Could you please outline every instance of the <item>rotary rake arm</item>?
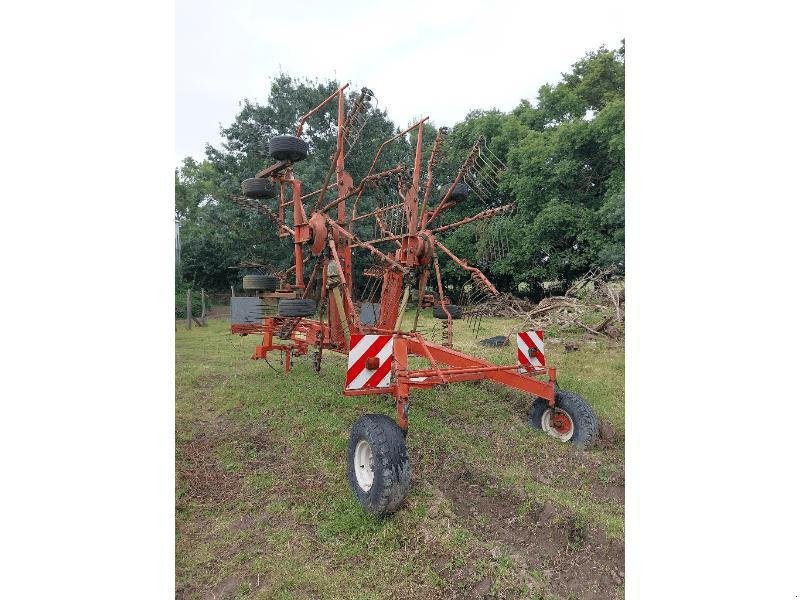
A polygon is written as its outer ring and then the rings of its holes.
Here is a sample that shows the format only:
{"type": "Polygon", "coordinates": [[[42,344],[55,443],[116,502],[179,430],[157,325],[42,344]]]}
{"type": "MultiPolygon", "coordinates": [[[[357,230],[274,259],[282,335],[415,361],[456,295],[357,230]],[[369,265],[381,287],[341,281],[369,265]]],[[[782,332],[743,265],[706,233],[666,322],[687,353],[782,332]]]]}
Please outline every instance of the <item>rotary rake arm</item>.
{"type": "Polygon", "coordinates": [[[341,203],[354,196],[360,196],[366,187],[377,182],[377,181],[395,176],[404,173],[407,168],[405,165],[397,165],[399,166],[381,172],[369,175],[363,178],[356,187],[343,195],[338,197],[319,210],[320,212],[325,213],[341,204],[341,203]]]}
{"type": "Polygon", "coordinates": [[[485,276],[480,269],[469,265],[465,260],[459,258],[448,249],[438,240],[436,242],[436,247],[440,249],[465,271],[469,272],[472,279],[477,282],[494,296],[499,295],[499,293],[490,281],[485,276]]]}
{"type": "Polygon", "coordinates": [[[470,167],[474,164],[475,158],[479,151],[481,137],[473,146],[456,175],[455,179],[451,183],[446,192],[434,210],[429,213],[422,216],[423,226],[428,226],[447,208],[452,206],[451,197],[456,187],[462,180],[470,167]]]}
{"type": "MultiPolygon", "coordinates": [[[[387,145],[407,134],[416,128],[418,131],[418,144],[421,150],[421,143],[424,123],[430,118],[425,116],[424,118],[411,125],[404,130],[399,132],[390,138],[384,141],[378,149],[374,157],[365,179],[369,178],[372,174],[376,166],[379,159],[387,145]]],[[[363,194],[364,190],[363,187],[357,195],[352,208],[352,214],[351,219],[356,218],[359,203],[363,194]]],[[[420,151],[418,151],[415,159],[414,172],[414,176],[418,183],[419,177],[418,170],[419,172],[420,151]]]]}
{"type": "Polygon", "coordinates": [[[483,219],[488,219],[501,214],[510,213],[516,207],[512,204],[508,204],[495,208],[485,210],[472,216],[450,224],[440,226],[429,230],[433,233],[438,233],[457,228],[468,223],[483,219]]]}
{"type": "Polygon", "coordinates": [[[450,129],[442,127],[437,130],[437,134],[429,157],[425,190],[423,200],[420,209],[418,219],[420,223],[424,223],[424,218],[433,182],[433,166],[437,163],[441,152],[441,148],[443,141],[443,136],[447,134],[450,129]]]}
{"type": "Polygon", "coordinates": [[[318,112],[329,102],[335,98],[343,99],[343,93],[345,89],[349,87],[349,83],[340,87],[324,100],[317,105],[317,106],[301,117],[298,123],[295,134],[296,137],[300,137],[302,134],[304,126],[309,119],[318,112]]]}
{"type": "Polygon", "coordinates": [[[243,208],[257,212],[265,216],[277,226],[278,230],[293,235],[294,231],[283,223],[275,213],[268,207],[255,199],[239,195],[229,195],[230,200],[243,208]]]}
{"type": "Polygon", "coordinates": [[[375,98],[374,94],[370,89],[363,87],[359,95],[356,99],[344,123],[344,133],[343,137],[347,147],[345,154],[345,159],[355,146],[359,138],[369,119],[368,109],[370,108],[370,101],[375,98]]]}
{"type": "Polygon", "coordinates": [[[369,243],[361,240],[356,236],[340,226],[332,219],[326,217],[326,222],[331,231],[334,231],[347,238],[351,241],[353,245],[364,248],[374,255],[381,261],[393,267],[403,274],[407,274],[409,269],[396,261],[388,255],[382,252],[369,243]]]}

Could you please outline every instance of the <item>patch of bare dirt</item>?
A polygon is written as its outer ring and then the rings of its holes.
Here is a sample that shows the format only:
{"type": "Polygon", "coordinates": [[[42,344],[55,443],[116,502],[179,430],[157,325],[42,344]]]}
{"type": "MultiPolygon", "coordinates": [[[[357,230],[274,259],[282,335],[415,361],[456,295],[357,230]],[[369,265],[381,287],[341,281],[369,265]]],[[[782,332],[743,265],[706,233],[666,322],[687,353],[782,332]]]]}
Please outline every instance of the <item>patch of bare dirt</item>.
{"type": "Polygon", "coordinates": [[[185,498],[193,500],[216,503],[227,501],[236,496],[241,489],[243,473],[230,472],[220,467],[216,458],[213,445],[206,436],[201,436],[184,445],[180,452],[184,460],[180,461],[177,468],[179,481],[186,486],[185,498]]]}
{"type": "Polygon", "coordinates": [[[257,593],[267,582],[258,575],[249,575],[245,576],[235,573],[226,578],[212,589],[207,591],[203,596],[204,600],[232,600],[242,596],[238,593],[240,588],[244,584],[248,584],[250,593],[257,593]]]}
{"type": "MultiPolygon", "coordinates": [[[[566,514],[549,502],[531,507],[527,514],[521,515],[519,509],[527,501],[521,494],[505,489],[496,481],[488,477],[474,473],[467,468],[461,468],[437,482],[438,489],[452,502],[454,512],[463,519],[466,527],[479,537],[496,543],[507,550],[517,563],[524,565],[528,571],[541,573],[550,592],[565,598],[574,597],[589,600],[608,600],[616,597],[617,589],[624,584],[624,543],[606,537],[603,532],[581,523],[574,515],[566,514]]],[[[474,591],[476,597],[481,597],[482,589],[479,585],[474,591]]]]}
{"type": "Polygon", "coordinates": [[[176,468],[179,484],[184,487],[183,498],[196,501],[217,504],[226,502],[237,497],[241,492],[245,476],[253,472],[271,458],[267,432],[262,429],[253,428],[249,431],[237,430],[232,438],[217,430],[212,433],[202,433],[190,441],[178,447],[176,468]],[[229,439],[234,439],[245,445],[250,455],[243,463],[242,468],[234,470],[226,468],[220,463],[215,446],[229,439]]]}

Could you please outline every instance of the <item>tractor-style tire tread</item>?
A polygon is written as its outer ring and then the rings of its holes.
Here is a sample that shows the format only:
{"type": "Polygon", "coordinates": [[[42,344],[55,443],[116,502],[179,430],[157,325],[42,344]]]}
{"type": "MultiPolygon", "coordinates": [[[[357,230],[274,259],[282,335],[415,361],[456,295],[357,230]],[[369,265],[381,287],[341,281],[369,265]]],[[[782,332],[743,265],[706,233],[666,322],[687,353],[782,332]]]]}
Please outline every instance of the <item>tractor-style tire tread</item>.
{"type": "Polygon", "coordinates": [[[242,181],[241,187],[243,195],[250,198],[267,199],[275,197],[276,193],[276,189],[275,185],[271,180],[263,178],[250,178],[242,181]]]}
{"type": "Polygon", "coordinates": [[[300,161],[304,159],[308,156],[309,147],[307,142],[298,137],[291,135],[282,135],[272,138],[269,142],[269,152],[273,159],[280,161],[285,160],[290,160],[294,162],[300,161]]]}
{"type": "Polygon", "coordinates": [[[368,414],[359,418],[352,427],[347,450],[347,478],[354,496],[366,512],[376,517],[383,517],[395,512],[401,507],[409,492],[411,479],[411,467],[403,432],[391,418],[378,414],[368,414]],[[375,467],[373,484],[367,492],[359,486],[355,473],[354,458],[357,443],[365,439],[371,447],[375,467]]]}
{"type": "Polygon", "coordinates": [[[278,281],[275,277],[267,275],[244,275],[242,283],[243,290],[253,290],[271,292],[277,290],[278,281]]]}
{"type": "Polygon", "coordinates": [[[277,313],[279,317],[309,317],[314,315],[316,311],[316,301],[313,299],[280,299],[278,304],[277,313]]]}
{"type": "MultiPolygon", "coordinates": [[[[455,185],[451,194],[450,195],[449,200],[456,202],[459,202],[467,198],[468,194],[470,190],[469,186],[465,182],[460,182],[455,185]]],[[[452,184],[452,182],[449,182],[443,186],[443,193],[447,193],[447,192],[452,184]]]]}
{"type": "MultiPolygon", "coordinates": [[[[462,316],[463,308],[459,306],[449,304],[445,306],[453,319],[460,319],[462,316]]],[[[441,305],[433,305],[433,317],[439,319],[446,319],[447,317],[441,305]]]]}
{"type": "MultiPolygon", "coordinates": [[[[599,435],[599,421],[593,408],[578,394],[564,390],[556,389],[556,406],[570,415],[575,431],[569,442],[580,449],[587,450],[595,444],[599,435]]],[[[528,425],[535,429],[542,430],[541,420],[548,407],[547,401],[538,397],[531,405],[528,412],[528,425]]]]}

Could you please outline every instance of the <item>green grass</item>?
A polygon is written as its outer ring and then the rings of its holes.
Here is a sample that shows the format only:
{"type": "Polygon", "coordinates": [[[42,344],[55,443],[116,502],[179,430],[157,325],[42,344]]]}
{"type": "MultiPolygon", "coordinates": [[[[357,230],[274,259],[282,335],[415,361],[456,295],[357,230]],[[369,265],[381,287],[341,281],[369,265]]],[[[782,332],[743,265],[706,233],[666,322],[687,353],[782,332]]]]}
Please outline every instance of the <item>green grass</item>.
{"type": "MultiPolygon", "coordinates": [[[[559,368],[559,385],[583,395],[618,433],[614,447],[582,453],[532,430],[524,423],[529,397],[488,383],[453,385],[445,389],[413,390],[408,444],[413,463],[412,490],[403,509],[390,518],[380,521],[367,516],[353,499],[346,482],[344,460],[350,425],[364,413],[394,414],[394,405],[385,396],[342,397],[345,356],[325,352],[321,374],[313,371],[308,357],[296,358],[291,374],[282,374],[278,354],[270,359],[277,372],[262,361],[249,360],[258,338],[229,336],[227,322],[213,319],[206,328],[176,329],[176,595],[181,598],[221,597],[236,598],[428,598],[470,596],[474,587],[489,578],[489,594],[498,597],[559,597],[546,588],[543,565],[526,564],[514,550],[496,551],[498,518],[490,510],[472,517],[454,506],[448,478],[458,469],[468,469],[487,500],[500,506],[514,498],[514,512],[520,520],[530,519],[545,502],[554,506],[561,521],[572,516],[614,541],[624,536],[624,505],[604,492],[623,478],[624,400],[624,356],[621,344],[590,343],[578,332],[549,331],[545,339],[548,361],[559,368]],[[579,341],[579,350],[565,354],[562,343],[548,343],[548,336],[579,341]]],[[[502,364],[515,361],[514,345],[497,349],[481,348],[465,321],[455,321],[456,348],[502,364]]],[[[508,319],[484,319],[480,338],[517,331],[519,324],[508,319]]],[[[440,323],[425,315],[420,326],[431,329],[440,323]]]]}

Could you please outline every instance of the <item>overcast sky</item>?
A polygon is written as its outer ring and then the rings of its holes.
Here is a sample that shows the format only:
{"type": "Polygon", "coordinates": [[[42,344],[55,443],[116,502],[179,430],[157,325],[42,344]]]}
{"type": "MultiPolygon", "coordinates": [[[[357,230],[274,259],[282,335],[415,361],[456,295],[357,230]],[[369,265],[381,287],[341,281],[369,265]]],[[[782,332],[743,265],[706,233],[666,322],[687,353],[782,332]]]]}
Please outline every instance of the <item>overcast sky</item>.
{"type": "Polygon", "coordinates": [[[436,126],[451,126],[474,108],[510,110],[524,97],[533,100],[540,85],[554,81],[587,51],[603,44],[615,49],[624,35],[622,7],[610,3],[410,0],[404,2],[299,0],[278,3],[250,0],[176,0],[176,162],[188,155],[202,159],[206,142],[219,145],[219,126],[231,123],[244,97],[263,103],[268,95],[270,79],[280,72],[312,78],[332,78],[373,89],[379,105],[397,125],[405,126],[418,117],[429,116],[436,126]]]}

